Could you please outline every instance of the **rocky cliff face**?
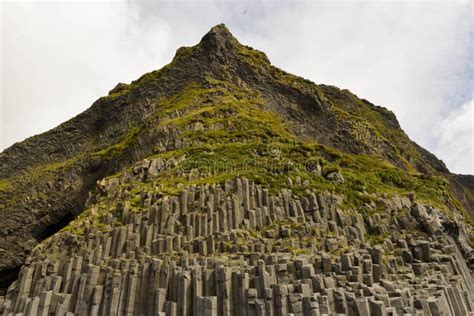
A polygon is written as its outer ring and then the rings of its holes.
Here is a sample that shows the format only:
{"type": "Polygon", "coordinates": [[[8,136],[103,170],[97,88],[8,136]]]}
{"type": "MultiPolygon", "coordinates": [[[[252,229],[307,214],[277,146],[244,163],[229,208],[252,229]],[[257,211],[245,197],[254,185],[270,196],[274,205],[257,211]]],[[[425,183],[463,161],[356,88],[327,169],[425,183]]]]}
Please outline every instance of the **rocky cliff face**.
{"type": "Polygon", "coordinates": [[[472,250],[469,238],[472,233],[471,219],[474,191],[469,176],[451,175],[440,160],[408,139],[392,112],[360,99],[348,91],[307,81],[272,66],[265,54],[240,44],[222,24],[208,32],[197,46],[179,49],[173,61],[163,69],[146,74],[130,84],[119,84],[84,113],[50,131],[18,143],[0,153],[0,286],[9,291],[0,293],[0,309],[5,314],[112,314],[221,315],[226,314],[311,315],[340,313],[357,315],[414,314],[420,313],[465,315],[473,312],[472,250]]]}

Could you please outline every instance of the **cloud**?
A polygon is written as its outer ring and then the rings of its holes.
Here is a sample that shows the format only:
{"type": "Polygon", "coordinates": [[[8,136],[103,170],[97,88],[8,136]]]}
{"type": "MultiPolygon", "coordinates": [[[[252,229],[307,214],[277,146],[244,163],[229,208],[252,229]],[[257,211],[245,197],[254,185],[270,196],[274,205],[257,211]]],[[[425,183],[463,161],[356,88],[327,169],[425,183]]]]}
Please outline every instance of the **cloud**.
{"type": "Polygon", "coordinates": [[[474,154],[474,98],[453,111],[445,118],[441,122],[438,129],[435,133],[438,138],[436,152],[440,154],[448,165],[453,167],[450,171],[457,173],[465,173],[474,174],[474,161],[472,158],[474,154]]]}
{"type": "Polygon", "coordinates": [[[128,10],[126,3],[111,3],[107,2],[93,3],[38,3],[2,3],[2,41],[1,71],[2,81],[0,143],[0,148],[4,148],[29,136],[48,130],[88,108],[97,98],[105,94],[120,81],[128,82],[153,69],[161,67],[173,55],[170,41],[172,33],[165,24],[158,21],[150,26],[137,23],[137,14],[128,10]]]}
{"type": "Polygon", "coordinates": [[[467,136],[453,138],[449,141],[442,141],[448,136],[446,119],[462,117],[466,126],[473,120],[463,109],[468,100],[472,99],[473,74],[472,13],[472,2],[280,2],[265,1],[219,2],[130,2],[109,3],[39,4],[26,3],[3,4],[2,25],[2,120],[0,149],[31,135],[47,130],[87,108],[94,100],[103,95],[119,81],[128,82],[151,70],[160,68],[170,61],[177,47],[194,45],[213,25],[225,22],[240,41],[266,52],[276,66],[320,83],[330,84],[349,89],[358,95],[395,112],[402,126],[411,138],[446,162],[449,168],[458,172],[473,172],[468,163],[474,159],[467,136]],[[456,160],[449,154],[461,148],[465,154],[456,160]]]}

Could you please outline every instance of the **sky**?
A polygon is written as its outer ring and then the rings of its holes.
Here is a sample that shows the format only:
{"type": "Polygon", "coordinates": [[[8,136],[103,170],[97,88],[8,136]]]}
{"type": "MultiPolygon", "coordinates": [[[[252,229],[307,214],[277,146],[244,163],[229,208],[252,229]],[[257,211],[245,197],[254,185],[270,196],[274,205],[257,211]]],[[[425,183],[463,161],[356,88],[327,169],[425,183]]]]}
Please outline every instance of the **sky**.
{"type": "Polygon", "coordinates": [[[446,163],[452,173],[474,174],[474,18],[473,1],[371,1],[367,2],[351,1],[320,2],[288,1],[194,1],[171,2],[151,1],[142,2],[117,0],[108,2],[84,1],[47,2],[41,1],[15,2],[1,2],[0,73],[0,151],[28,137],[48,130],[84,111],[99,97],[105,95],[119,82],[130,82],[145,73],[160,68],[170,62],[178,47],[195,45],[214,24],[225,23],[240,42],[265,52],[273,65],[317,83],[329,84],[348,89],[360,97],[392,110],[411,139],[432,152],[446,163]]]}

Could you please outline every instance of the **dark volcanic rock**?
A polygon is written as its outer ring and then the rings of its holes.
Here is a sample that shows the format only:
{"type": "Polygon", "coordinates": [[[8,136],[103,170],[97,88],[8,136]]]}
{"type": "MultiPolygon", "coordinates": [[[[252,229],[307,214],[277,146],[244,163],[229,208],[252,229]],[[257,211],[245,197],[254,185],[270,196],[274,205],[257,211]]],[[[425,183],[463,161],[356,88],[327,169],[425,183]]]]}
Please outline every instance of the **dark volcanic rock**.
{"type": "Polygon", "coordinates": [[[422,310],[437,314],[449,309],[453,313],[472,312],[472,279],[466,264],[472,250],[469,240],[470,227],[458,201],[474,214],[472,176],[451,175],[441,160],[411,141],[401,129],[393,113],[334,86],[318,85],[273,67],[265,54],[239,43],[224,25],[217,25],[196,46],[179,48],[172,63],[129,84],[120,83],[83,113],[52,130],[17,143],[0,154],[0,304],[6,313],[40,314],[73,312],[77,314],[150,314],[158,312],[188,314],[265,313],[311,315],[319,313],[415,313],[422,310]],[[22,267],[17,281],[4,293],[22,267]],[[427,205],[416,203],[415,195],[427,205]],[[412,191],[410,200],[402,195],[412,191]],[[414,293],[404,291],[410,286],[414,293]]]}

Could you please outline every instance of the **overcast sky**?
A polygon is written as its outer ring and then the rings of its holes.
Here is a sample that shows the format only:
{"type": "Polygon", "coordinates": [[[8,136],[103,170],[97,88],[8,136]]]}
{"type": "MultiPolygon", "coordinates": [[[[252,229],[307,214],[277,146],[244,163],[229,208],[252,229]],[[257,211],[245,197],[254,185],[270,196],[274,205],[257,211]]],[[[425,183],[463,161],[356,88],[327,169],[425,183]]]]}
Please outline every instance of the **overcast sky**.
{"type": "Polygon", "coordinates": [[[212,26],[224,22],[241,42],[265,52],[274,65],[315,82],[336,85],[395,112],[403,128],[412,139],[441,158],[452,172],[474,174],[473,82],[474,78],[473,1],[457,2],[406,2],[284,2],[258,1],[240,2],[185,2],[173,3],[120,1],[108,2],[83,1],[62,3],[44,2],[1,3],[1,65],[0,150],[26,138],[54,127],[88,108],[98,98],[104,95],[119,82],[130,82],[146,72],[160,68],[171,61],[177,48],[196,44],[212,26]]]}

